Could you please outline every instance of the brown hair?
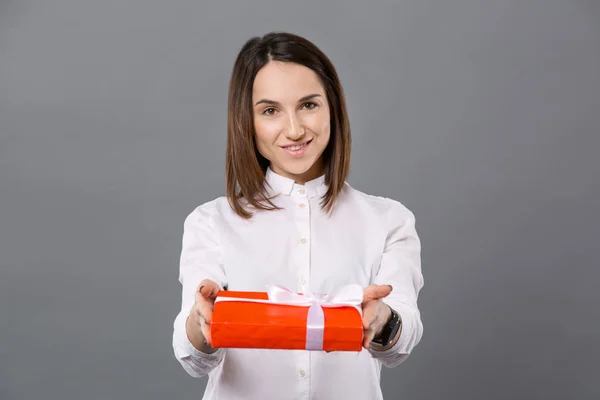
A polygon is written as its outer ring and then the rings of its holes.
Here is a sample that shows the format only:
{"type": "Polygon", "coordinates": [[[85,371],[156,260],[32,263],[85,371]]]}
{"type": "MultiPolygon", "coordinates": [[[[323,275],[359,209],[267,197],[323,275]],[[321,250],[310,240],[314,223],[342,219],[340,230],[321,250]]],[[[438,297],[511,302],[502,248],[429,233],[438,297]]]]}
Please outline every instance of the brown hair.
{"type": "Polygon", "coordinates": [[[252,107],[252,91],[254,80],[259,70],[271,60],[296,63],[308,67],[316,73],[324,86],[330,110],[330,122],[331,132],[329,142],[322,155],[324,163],[325,179],[328,189],[321,201],[322,208],[330,213],[349,173],[351,140],[349,122],[343,90],[334,66],[324,53],[308,40],[294,34],[270,32],[262,37],[254,37],[245,43],[235,61],[229,87],[226,162],[226,175],[227,197],[230,205],[237,214],[244,218],[250,218],[253,214],[247,210],[243,202],[247,202],[251,206],[261,210],[271,210],[278,209],[269,199],[264,189],[264,180],[269,161],[260,154],[256,147],[254,123],[252,107]]]}

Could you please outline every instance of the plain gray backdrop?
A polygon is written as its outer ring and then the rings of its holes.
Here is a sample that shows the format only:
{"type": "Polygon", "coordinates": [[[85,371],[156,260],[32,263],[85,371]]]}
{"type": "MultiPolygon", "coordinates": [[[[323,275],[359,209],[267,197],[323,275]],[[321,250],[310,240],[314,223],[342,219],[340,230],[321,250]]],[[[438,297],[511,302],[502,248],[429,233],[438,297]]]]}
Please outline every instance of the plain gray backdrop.
{"type": "Polygon", "coordinates": [[[353,137],[350,183],[359,190],[400,200],[415,213],[422,244],[425,285],[419,300],[425,336],[405,364],[382,374],[385,399],[596,399],[600,397],[600,297],[599,226],[600,183],[600,1],[519,0],[489,1],[464,0],[363,2],[359,1],[161,1],[1,0],[0,11],[0,399],[200,399],[207,379],[191,379],[175,360],[171,346],[172,324],[181,304],[178,265],[184,218],[198,205],[223,194],[227,86],[234,59],[246,39],[275,30],[291,31],[314,41],[335,63],[346,91],[353,137]]]}

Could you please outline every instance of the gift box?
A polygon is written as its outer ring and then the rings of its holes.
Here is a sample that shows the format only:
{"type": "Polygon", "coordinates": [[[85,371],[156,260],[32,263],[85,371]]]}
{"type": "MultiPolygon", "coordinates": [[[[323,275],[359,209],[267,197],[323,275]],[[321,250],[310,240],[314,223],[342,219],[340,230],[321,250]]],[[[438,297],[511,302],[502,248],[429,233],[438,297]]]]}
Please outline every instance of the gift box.
{"type": "Polygon", "coordinates": [[[347,285],[327,295],[321,295],[294,293],[280,286],[269,285],[266,292],[220,291],[216,299],[210,327],[211,345],[218,348],[247,348],[338,351],[358,351],[362,350],[363,330],[361,308],[363,289],[358,285],[347,285]]]}

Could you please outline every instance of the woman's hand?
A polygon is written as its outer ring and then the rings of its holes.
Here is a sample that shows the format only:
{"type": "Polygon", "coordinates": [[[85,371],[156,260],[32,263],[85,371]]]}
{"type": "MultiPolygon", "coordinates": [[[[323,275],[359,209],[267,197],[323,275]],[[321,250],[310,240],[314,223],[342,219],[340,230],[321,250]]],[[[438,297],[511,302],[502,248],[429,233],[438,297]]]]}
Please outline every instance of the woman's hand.
{"type": "Polygon", "coordinates": [[[380,333],[391,317],[392,315],[390,307],[380,300],[388,295],[392,292],[392,287],[388,285],[377,285],[373,284],[365,288],[362,305],[364,334],[363,345],[365,349],[370,349],[370,342],[380,333]]]}
{"type": "Polygon", "coordinates": [[[216,352],[216,349],[210,346],[211,341],[210,334],[210,325],[214,306],[214,302],[220,289],[217,283],[211,280],[203,280],[199,285],[195,294],[195,303],[191,310],[186,323],[186,330],[189,340],[198,350],[208,353],[216,352]]]}

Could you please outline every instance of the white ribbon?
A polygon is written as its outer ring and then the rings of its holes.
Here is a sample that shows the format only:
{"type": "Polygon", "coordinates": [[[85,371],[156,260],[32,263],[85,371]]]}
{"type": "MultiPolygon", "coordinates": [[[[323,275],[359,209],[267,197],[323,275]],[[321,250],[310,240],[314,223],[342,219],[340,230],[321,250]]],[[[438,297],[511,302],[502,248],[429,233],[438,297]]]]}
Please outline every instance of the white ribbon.
{"type": "Polygon", "coordinates": [[[360,306],[363,299],[363,288],[357,284],[351,284],[343,286],[327,294],[314,294],[308,290],[305,294],[295,293],[282,286],[269,284],[267,287],[268,300],[218,296],[214,302],[225,301],[252,302],[261,303],[308,307],[307,325],[306,346],[307,350],[323,350],[324,324],[324,307],[334,308],[343,307],[354,307],[362,317],[362,310],[360,306]]]}

